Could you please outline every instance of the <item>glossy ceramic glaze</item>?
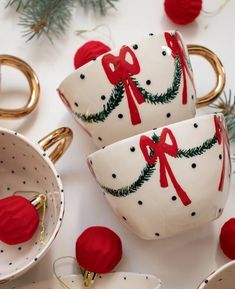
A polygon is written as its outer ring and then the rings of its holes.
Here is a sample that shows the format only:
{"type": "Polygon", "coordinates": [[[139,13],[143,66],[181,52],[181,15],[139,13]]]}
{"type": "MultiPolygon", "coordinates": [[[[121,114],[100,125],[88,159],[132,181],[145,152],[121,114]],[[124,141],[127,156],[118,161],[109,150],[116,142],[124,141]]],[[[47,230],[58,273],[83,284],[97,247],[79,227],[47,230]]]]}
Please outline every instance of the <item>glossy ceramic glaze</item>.
{"type": "Polygon", "coordinates": [[[107,53],[88,63],[78,69],[66,78],[59,86],[59,94],[66,106],[78,122],[89,134],[99,148],[114,142],[143,132],[151,129],[193,117],[195,113],[196,93],[194,88],[192,71],[187,49],[184,45],[181,35],[177,32],[172,31],[155,35],[151,34],[143,40],[107,53]]]}
{"type": "MultiPolygon", "coordinates": [[[[21,275],[37,263],[48,250],[55,238],[60,228],[62,222],[64,211],[64,196],[63,189],[60,178],[54,167],[49,157],[44,150],[41,149],[39,145],[35,145],[18,133],[0,128],[0,170],[1,174],[0,191],[0,198],[10,196],[17,191],[32,191],[47,194],[47,204],[45,226],[45,245],[42,245],[39,240],[40,234],[40,228],[30,241],[13,246],[7,245],[0,241],[0,283],[4,283],[21,275]]],[[[24,197],[31,200],[35,194],[20,194],[24,197]]]]}
{"type": "Polygon", "coordinates": [[[216,271],[211,274],[204,280],[203,281],[198,288],[199,289],[235,289],[235,261],[232,261],[224,265],[216,271]]]}
{"type": "MultiPolygon", "coordinates": [[[[154,276],[146,274],[141,274],[121,272],[113,273],[98,276],[92,288],[97,289],[121,289],[119,288],[126,289],[161,289],[161,281],[154,276]]],[[[55,279],[38,282],[32,282],[29,284],[24,284],[17,287],[17,284],[13,284],[15,289],[48,289],[46,288],[54,289],[65,288],[59,282],[59,281],[55,279]]],[[[70,289],[82,289],[84,288],[82,275],[70,275],[68,276],[62,276],[61,279],[70,289]]]]}
{"type": "Polygon", "coordinates": [[[123,140],[108,146],[88,156],[88,163],[91,171],[104,193],[110,205],[121,220],[135,233],[143,239],[156,239],[168,237],[216,219],[221,215],[226,202],[229,189],[231,169],[230,162],[229,146],[223,116],[220,114],[216,115],[212,114],[180,122],[123,140]]]}

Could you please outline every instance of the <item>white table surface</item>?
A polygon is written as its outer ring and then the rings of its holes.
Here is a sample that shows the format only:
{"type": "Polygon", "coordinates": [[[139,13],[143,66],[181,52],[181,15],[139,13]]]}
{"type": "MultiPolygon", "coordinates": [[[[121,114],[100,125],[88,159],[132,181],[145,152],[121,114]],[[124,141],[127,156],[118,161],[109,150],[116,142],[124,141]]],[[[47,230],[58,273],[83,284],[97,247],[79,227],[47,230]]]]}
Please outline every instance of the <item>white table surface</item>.
{"type": "MultiPolygon", "coordinates": [[[[23,134],[35,142],[44,135],[61,126],[67,126],[73,129],[74,139],[70,149],[55,166],[60,174],[64,185],[66,196],[66,210],[63,225],[53,245],[47,255],[30,271],[16,281],[16,285],[26,282],[38,281],[53,278],[52,264],[55,259],[61,256],[74,255],[74,246],[77,236],[86,228],[93,225],[103,225],[111,228],[118,233],[123,242],[124,256],[116,271],[144,272],[157,275],[163,282],[163,289],[195,289],[202,279],[212,271],[228,261],[223,255],[218,246],[218,239],[220,228],[225,221],[235,215],[235,206],[234,175],[229,199],[223,215],[220,219],[197,229],[166,240],[154,241],[143,241],[127,230],[119,221],[107,204],[95,181],[91,175],[86,164],[86,155],[96,150],[95,146],[91,143],[89,137],[84,133],[64,107],[56,92],[58,85],[73,69],[73,55],[77,48],[87,40],[96,39],[108,42],[113,46],[117,47],[122,44],[133,42],[150,32],[158,33],[164,30],[177,28],[181,31],[187,43],[194,43],[204,45],[216,52],[223,62],[227,73],[227,79],[226,92],[231,88],[235,94],[235,40],[234,33],[235,19],[234,15],[235,7],[235,1],[230,1],[224,10],[218,15],[214,17],[208,17],[201,15],[196,22],[191,25],[182,27],[176,26],[166,19],[163,9],[163,0],[121,0],[117,5],[117,11],[113,10],[105,17],[101,17],[92,13],[86,14],[81,9],[77,9],[70,27],[66,35],[59,40],[55,40],[53,45],[46,39],[34,40],[27,43],[21,36],[21,29],[17,24],[17,15],[10,9],[4,10],[4,0],[0,5],[0,54],[13,54],[26,60],[37,72],[41,85],[41,98],[39,108],[26,119],[14,121],[0,121],[0,126],[15,130],[23,134]],[[74,34],[76,29],[91,29],[102,23],[108,25],[112,34],[113,44],[111,44],[107,33],[105,29],[79,37],[74,34]]],[[[14,103],[21,104],[25,101],[25,96],[27,89],[25,80],[18,73],[4,67],[2,71],[2,86],[5,92],[1,96],[0,106],[8,106],[14,103]]],[[[197,87],[199,96],[205,93],[213,84],[213,75],[208,65],[200,59],[193,57],[193,64],[197,87]]],[[[217,7],[223,0],[203,0],[208,9],[217,7]]],[[[77,272],[77,268],[67,266],[61,273],[67,274],[77,272]]],[[[13,288],[10,283],[1,287],[7,289],[13,288]]]]}

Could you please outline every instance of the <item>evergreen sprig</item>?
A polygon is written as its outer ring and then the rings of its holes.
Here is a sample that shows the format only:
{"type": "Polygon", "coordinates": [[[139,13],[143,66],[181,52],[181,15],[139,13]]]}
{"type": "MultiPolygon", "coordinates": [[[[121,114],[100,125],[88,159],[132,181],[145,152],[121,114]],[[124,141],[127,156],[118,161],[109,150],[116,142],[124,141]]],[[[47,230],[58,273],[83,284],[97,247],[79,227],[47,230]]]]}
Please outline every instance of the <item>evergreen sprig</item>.
{"type": "Polygon", "coordinates": [[[20,19],[19,24],[24,27],[24,36],[26,36],[28,40],[30,40],[35,37],[39,38],[40,36],[44,34],[51,40],[55,37],[59,37],[63,34],[70,23],[72,17],[72,13],[73,9],[79,4],[86,9],[92,8],[95,10],[99,10],[101,14],[105,14],[109,7],[114,7],[114,2],[117,2],[119,0],[8,0],[6,7],[13,6],[20,15],[20,19]]]}
{"type": "Polygon", "coordinates": [[[224,114],[226,123],[228,130],[229,139],[232,143],[233,142],[235,141],[235,96],[232,96],[232,93],[230,89],[228,96],[225,91],[224,94],[224,98],[220,97],[217,102],[211,105],[211,107],[224,114]]]}
{"type": "MultiPolygon", "coordinates": [[[[143,170],[141,172],[137,180],[132,183],[131,185],[118,189],[113,189],[105,186],[101,184],[100,185],[106,193],[110,194],[116,197],[125,197],[129,195],[130,194],[135,193],[138,189],[142,187],[142,185],[150,179],[156,168],[157,160],[156,160],[155,164],[151,165],[147,163],[143,170]]],[[[192,148],[186,150],[181,148],[175,158],[190,158],[195,157],[201,155],[211,148],[215,145],[217,141],[217,137],[216,134],[212,137],[214,138],[209,139],[202,143],[202,145],[192,148]]],[[[154,142],[156,142],[160,140],[159,135],[158,137],[155,133],[152,138],[154,142]]],[[[150,155],[154,152],[151,150],[150,155]]]]}
{"type": "MultiPolygon", "coordinates": [[[[168,103],[175,99],[178,93],[180,85],[181,79],[182,71],[180,63],[178,56],[175,61],[175,69],[173,82],[171,87],[167,89],[166,93],[158,94],[153,94],[147,91],[139,85],[139,83],[136,79],[132,78],[139,91],[140,91],[144,98],[146,103],[151,103],[152,105],[163,104],[168,103]]],[[[124,96],[124,87],[121,81],[118,85],[116,85],[112,91],[110,96],[106,105],[103,105],[103,110],[96,113],[90,114],[85,114],[74,112],[75,115],[84,122],[93,123],[104,122],[105,120],[120,103],[124,96]]]]}

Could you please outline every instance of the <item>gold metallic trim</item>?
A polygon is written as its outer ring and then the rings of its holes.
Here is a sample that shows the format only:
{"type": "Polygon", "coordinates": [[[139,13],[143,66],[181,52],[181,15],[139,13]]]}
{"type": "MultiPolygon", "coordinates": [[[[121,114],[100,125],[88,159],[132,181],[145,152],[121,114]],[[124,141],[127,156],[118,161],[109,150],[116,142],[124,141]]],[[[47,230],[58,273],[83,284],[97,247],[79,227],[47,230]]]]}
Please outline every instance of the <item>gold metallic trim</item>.
{"type": "Polygon", "coordinates": [[[30,113],[35,109],[39,101],[40,89],[39,81],[37,76],[33,70],[27,63],[20,59],[14,56],[8,55],[0,55],[0,66],[2,65],[6,65],[17,69],[21,71],[25,76],[29,84],[30,90],[30,94],[29,99],[27,103],[24,107],[16,109],[0,109],[0,118],[7,119],[14,119],[22,117],[29,114],[30,113]]]}
{"type": "Polygon", "coordinates": [[[48,150],[50,147],[57,143],[58,143],[55,149],[51,152],[49,156],[52,162],[55,163],[64,153],[70,145],[73,137],[73,133],[71,129],[66,127],[62,127],[54,131],[43,138],[38,142],[44,151],[48,150]]]}
{"type": "Polygon", "coordinates": [[[192,55],[197,55],[201,56],[207,60],[211,65],[215,73],[216,77],[216,83],[213,89],[206,95],[197,99],[196,105],[197,107],[201,107],[209,105],[219,97],[223,91],[225,84],[226,80],[226,76],[224,68],[222,63],[216,54],[207,48],[203,46],[191,44],[192,45],[187,45],[189,54],[192,55]]]}

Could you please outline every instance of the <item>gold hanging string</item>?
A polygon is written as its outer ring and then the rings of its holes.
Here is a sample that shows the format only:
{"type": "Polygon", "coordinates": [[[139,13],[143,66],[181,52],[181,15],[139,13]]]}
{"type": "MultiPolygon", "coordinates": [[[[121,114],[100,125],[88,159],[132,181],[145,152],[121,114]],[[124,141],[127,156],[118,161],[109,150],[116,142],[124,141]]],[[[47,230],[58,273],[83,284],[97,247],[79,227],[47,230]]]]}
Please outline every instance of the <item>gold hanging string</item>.
{"type": "MultiPolygon", "coordinates": [[[[112,37],[112,33],[110,27],[108,25],[104,24],[100,24],[98,25],[93,28],[89,30],[90,29],[84,29],[78,30],[75,32],[77,36],[81,36],[85,33],[89,33],[99,30],[101,28],[106,28],[106,29],[108,32],[108,36],[109,44],[112,48],[113,50],[115,47],[115,43],[112,37]]],[[[100,32],[99,34],[103,36],[104,34],[100,32]]]]}
{"type": "Polygon", "coordinates": [[[213,11],[209,11],[202,9],[202,11],[204,15],[209,16],[211,17],[216,15],[220,13],[228,3],[230,0],[223,0],[222,4],[215,10],[213,11]]]}
{"type": "Polygon", "coordinates": [[[75,261],[76,263],[76,259],[74,257],[70,256],[62,256],[64,257],[57,258],[53,263],[53,273],[55,277],[62,286],[67,289],[72,289],[69,286],[62,281],[61,276],[58,275],[56,269],[56,265],[58,262],[59,261],[66,259],[71,259],[75,261]]]}

